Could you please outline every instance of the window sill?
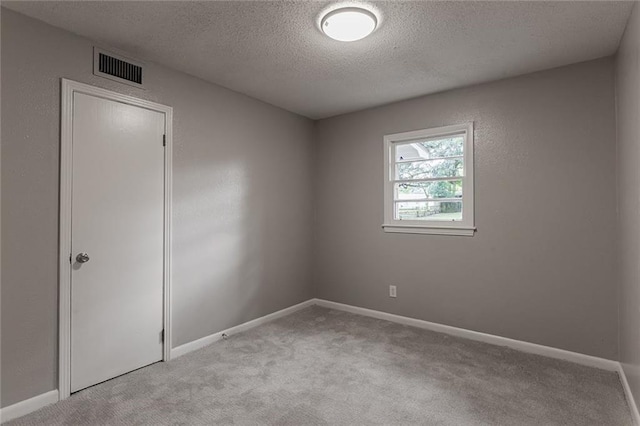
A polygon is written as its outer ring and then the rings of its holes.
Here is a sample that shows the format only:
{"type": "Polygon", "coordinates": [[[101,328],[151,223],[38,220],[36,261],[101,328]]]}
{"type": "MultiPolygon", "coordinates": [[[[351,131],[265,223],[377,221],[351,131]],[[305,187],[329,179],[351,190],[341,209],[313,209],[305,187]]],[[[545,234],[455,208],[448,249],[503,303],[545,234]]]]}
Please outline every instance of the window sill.
{"type": "Polygon", "coordinates": [[[382,227],[384,232],[393,233],[402,233],[419,234],[438,235],[467,236],[473,236],[476,229],[475,227],[452,226],[442,227],[418,225],[407,225],[383,224],[382,227]]]}

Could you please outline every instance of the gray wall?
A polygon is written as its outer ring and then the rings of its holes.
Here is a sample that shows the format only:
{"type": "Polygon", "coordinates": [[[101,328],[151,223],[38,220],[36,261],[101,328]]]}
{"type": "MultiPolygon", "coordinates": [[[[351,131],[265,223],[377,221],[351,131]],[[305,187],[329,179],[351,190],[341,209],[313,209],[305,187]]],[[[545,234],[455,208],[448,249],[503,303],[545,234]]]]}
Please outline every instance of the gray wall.
{"type": "Polygon", "coordinates": [[[618,245],[619,313],[619,344],[620,360],[637,403],[640,405],[640,223],[638,215],[640,211],[640,78],[639,58],[640,40],[640,9],[636,3],[625,32],[617,58],[616,67],[616,79],[618,131],[618,245]]]}
{"type": "Polygon", "coordinates": [[[173,330],[173,347],[311,298],[310,241],[312,147],[313,122],[304,118],[181,73],[149,64],[145,91],[92,76],[92,42],[2,8],[2,226],[1,367],[2,407],[57,388],[57,296],[59,129],[60,77],[64,77],[169,105],[174,107],[173,330]]]}
{"type": "Polygon", "coordinates": [[[401,102],[317,122],[316,207],[314,282],[316,297],[617,360],[617,310],[614,249],[616,215],[614,73],[613,60],[608,58],[401,102]],[[383,220],[383,134],[475,121],[476,236],[470,237],[394,234],[385,234],[380,227],[383,220]],[[397,284],[398,299],[388,298],[388,285],[397,284]]]}

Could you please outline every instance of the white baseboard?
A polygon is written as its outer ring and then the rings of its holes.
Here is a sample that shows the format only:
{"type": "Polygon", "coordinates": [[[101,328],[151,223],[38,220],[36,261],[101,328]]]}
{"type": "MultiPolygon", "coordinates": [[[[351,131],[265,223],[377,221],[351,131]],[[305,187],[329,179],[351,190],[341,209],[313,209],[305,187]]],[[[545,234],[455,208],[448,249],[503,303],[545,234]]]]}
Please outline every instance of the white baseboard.
{"type": "Polygon", "coordinates": [[[30,413],[51,404],[58,402],[59,398],[58,390],[54,390],[36,396],[31,398],[6,407],[0,409],[0,423],[7,422],[30,413]]]}
{"type": "Polygon", "coordinates": [[[632,417],[636,426],[640,426],[640,413],[637,406],[628,382],[625,372],[621,363],[619,363],[619,368],[618,373],[624,390],[625,396],[631,412],[632,417]]]}
{"type": "Polygon", "coordinates": [[[542,345],[469,330],[397,315],[320,299],[314,299],[314,304],[328,308],[339,310],[407,325],[469,339],[512,348],[520,351],[568,361],[583,365],[611,371],[619,371],[619,362],[542,345]]]}
{"type": "Polygon", "coordinates": [[[314,304],[314,298],[295,305],[233,327],[204,337],[199,339],[176,347],[171,349],[171,359],[175,358],[198,349],[202,348],[222,339],[223,334],[230,336],[258,326],[263,324],[288,315],[310,306],[314,304]]]}

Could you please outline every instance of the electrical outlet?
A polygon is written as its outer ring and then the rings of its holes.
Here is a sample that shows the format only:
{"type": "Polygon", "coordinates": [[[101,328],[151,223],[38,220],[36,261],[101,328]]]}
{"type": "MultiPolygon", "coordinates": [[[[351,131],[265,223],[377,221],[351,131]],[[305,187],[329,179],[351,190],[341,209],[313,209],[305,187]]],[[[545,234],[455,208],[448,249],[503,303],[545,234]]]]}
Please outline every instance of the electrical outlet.
{"type": "Polygon", "coordinates": [[[396,286],[394,285],[390,285],[389,288],[389,297],[394,298],[398,297],[397,296],[396,290],[396,286]]]}

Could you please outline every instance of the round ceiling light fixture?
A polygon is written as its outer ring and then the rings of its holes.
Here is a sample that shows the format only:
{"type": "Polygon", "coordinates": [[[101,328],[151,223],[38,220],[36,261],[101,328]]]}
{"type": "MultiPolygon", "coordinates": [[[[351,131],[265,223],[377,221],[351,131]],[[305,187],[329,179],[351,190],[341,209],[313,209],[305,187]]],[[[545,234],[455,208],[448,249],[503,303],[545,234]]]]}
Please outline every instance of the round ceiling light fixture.
{"type": "Polygon", "coordinates": [[[377,23],[377,18],[373,13],[365,9],[353,7],[347,7],[334,10],[328,13],[322,18],[321,27],[324,33],[328,36],[338,41],[349,42],[362,39],[369,35],[375,30],[377,23]]]}

